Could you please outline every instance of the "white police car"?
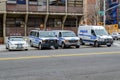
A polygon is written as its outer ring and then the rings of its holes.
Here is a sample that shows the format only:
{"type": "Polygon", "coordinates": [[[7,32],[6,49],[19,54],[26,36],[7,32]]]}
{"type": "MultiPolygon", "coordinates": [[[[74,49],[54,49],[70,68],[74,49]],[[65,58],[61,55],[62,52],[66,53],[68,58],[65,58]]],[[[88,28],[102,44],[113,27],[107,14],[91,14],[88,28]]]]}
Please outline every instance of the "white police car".
{"type": "Polygon", "coordinates": [[[38,49],[49,48],[53,48],[58,49],[58,40],[54,33],[55,32],[49,31],[45,31],[35,30],[31,30],[30,33],[29,38],[29,42],[31,47],[37,47],[38,49]]]}
{"type": "Polygon", "coordinates": [[[77,37],[75,33],[73,31],[69,30],[53,30],[56,35],[58,38],[58,42],[59,46],[63,48],[67,47],[74,46],[77,48],[81,47],[80,46],[80,42],[79,37],[77,37]]]}
{"type": "Polygon", "coordinates": [[[29,45],[28,44],[24,39],[22,36],[9,36],[6,43],[6,49],[10,50],[8,51],[13,50],[28,50],[29,45]]]}

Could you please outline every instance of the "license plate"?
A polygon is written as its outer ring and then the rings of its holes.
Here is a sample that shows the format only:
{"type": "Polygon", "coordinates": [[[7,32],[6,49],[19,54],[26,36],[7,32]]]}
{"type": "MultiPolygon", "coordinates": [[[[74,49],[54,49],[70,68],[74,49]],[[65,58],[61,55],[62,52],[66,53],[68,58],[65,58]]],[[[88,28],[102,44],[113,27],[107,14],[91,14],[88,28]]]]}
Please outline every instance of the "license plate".
{"type": "Polygon", "coordinates": [[[18,44],[17,47],[18,48],[22,48],[23,47],[22,44],[18,44]]]}
{"type": "Polygon", "coordinates": [[[112,43],[107,43],[107,45],[110,45],[112,43]]]}

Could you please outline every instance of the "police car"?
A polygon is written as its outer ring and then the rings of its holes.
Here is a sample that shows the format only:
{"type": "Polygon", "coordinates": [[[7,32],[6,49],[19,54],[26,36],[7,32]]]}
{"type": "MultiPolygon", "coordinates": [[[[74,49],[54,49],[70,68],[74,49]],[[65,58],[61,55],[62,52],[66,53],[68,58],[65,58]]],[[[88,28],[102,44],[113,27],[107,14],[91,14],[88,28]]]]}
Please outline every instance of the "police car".
{"type": "Polygon", "coordinates": [[[80,42],[79,37],[77,37],[75,33],[73,31],[69,30],[53,30],[56,35],[58,38],[58,42],[59,46],[63,48],[68,47],[75,46],[77,48],[81,47],[80,46],[80,42]]]}
{"type": "Polygon", "coordinates": [[[24,39],[22,36],[9,36],[6,43],[6,49],[10,50],[8,51],[13,50],[28,50],[29,45],[28,44],[24,39]]]}
{"type": "Polygon", "coordinates": [[[31,47],[36,47],[41,50],[41,49],[46,48],[53,48],[58,49],[58,40],[54,33],[55,32],[50,31],[46,31],[36,30],[31,30],[30,33],[29,38],[29,42],[31,47]]]}

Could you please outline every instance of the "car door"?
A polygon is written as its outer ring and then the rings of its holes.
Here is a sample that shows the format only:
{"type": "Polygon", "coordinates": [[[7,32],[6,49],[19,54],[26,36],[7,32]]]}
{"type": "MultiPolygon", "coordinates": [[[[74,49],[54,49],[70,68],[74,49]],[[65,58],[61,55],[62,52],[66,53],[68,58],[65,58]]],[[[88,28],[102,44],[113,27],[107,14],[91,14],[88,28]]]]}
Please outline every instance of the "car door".
{"type": "Polygon", "coordinates": [[[61,45],[62,43],[63,37],[62,39],[62,34],[63,33],[59,32],[58,37],[59,41],[58,39],[58,44],[61,45]]]}

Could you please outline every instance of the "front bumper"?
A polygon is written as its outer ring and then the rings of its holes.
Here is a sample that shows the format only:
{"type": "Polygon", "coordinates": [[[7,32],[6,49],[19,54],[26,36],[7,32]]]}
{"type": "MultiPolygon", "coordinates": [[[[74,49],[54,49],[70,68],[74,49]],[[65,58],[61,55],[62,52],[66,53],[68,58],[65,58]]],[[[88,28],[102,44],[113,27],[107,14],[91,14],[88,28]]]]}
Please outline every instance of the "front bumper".
{"type": "Polygon", "coordinates": [[[49,48],[53,46],[56,47],[58,47],[58,43],[57,40],[47,40],[46,42],[42,42],[41,47],[45,48],[49,48]]]}
{"type": "Polygon", "coordinates": [[[24,45],[20,46],[16,45],[10,45],[9,48],[9,50],[28,50],[28,45],[24,45]]]}
{"type": "Polygon", "coordinates": [[[76,46],[80,45],[80,42],[65,42],[65,45],[68,46],[76,46]]]}
{"type": "Polygon", "coordinates": [[[99,41],[99,44],[102,45],[112,45],[113,44],[113,40],[109,41],[99,41]]]}

